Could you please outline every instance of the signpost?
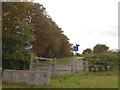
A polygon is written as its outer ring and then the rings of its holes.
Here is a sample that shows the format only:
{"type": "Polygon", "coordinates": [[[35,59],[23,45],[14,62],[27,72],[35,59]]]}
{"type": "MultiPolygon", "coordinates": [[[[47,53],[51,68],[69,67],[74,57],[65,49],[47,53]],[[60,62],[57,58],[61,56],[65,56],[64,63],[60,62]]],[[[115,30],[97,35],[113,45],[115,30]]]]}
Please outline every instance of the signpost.
{"type": "Polygon", "coordinates": [[[78,46],[73,46],[73,51],[78,51],[78,46]]]}
{"type": "Polygon", "coordinates": [[[31,44],[30,46],[27,46],[26,45],[25,50],[29,50],[33,48],[33,46],[31,44]]]}
{"type": "MultiPolygon", "coordinates": [[[[81,46],[77,44],[75,45],[77,46],[73,46],[72,50],[75,51],[75,55],[77,56],[78,46],[81,46]]],[[[74,61],[75,65],[74,64],[75,68],[75,71],[77,71],[77,64],[76,66],[77,62],[75,57],[74,61]]],[[[72,68],[73,70],[73,67],[72,68]]]]}
{"type": "MultiPolygon", "coordinates": [[[[30,68],[28,69],[32,70],[33,68],[33,62],[34,56],[32,52],[31,51],[31,55],[30,64],[30,68]]],[[[25,50],[29,50],[33,48],[33,46],[31,44],[30,46],[26,46],[25,49],[25,50]]]]}
{"type": "Polygon", "coordinates": [[[78,51],[78,46],[81,46],[77,44],[75,45],[77,46],[73,46],[72,50],[76,52],[78,51]]]}

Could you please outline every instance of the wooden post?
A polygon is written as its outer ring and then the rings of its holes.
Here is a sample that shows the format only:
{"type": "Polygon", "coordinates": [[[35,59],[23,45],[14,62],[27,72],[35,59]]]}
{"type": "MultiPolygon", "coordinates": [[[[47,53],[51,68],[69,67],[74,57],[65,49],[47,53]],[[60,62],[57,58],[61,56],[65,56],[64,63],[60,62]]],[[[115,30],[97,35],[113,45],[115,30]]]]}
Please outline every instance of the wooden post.
{"type": "Polygon", "coordinates": [[[74,75],[75,66],[74,63],[74,58],[73,58],[71,66],[71,75],[74,75]]]}
{"type": "Polygon", "coordinates": [[[74,74],[73,69],[73,63],[71,66],[71,75],[73,75],[74,74]]]}
{"type": "Polygon", "coordinates": [[[75,53],[76,59],[75,57],[74,61],[75,65],[74,63],[75,68],[75,72],[77,72],[77,51],[75,51],[75,53]]]}
{"type": "Polygon", "coordinates": [[[55,77],[55,70],[56,62],[56,58],[54,58],[53,61],[53,77],[55,77]]]}
{"type": "Polygon", "coordinates": [[[77,72],[77,58],[74,60],[75,64],[75,72],[77,72]]]}
{"type": "Polygon", "coordinates": [[[31,54],[30,65],[29,71],[30,70],[34,69],[33,68],[33,64],[34,56],[32,52],[31,54]]]}
{"type": "Polygon", "coordinates": [[[88,61],[86,61],[86,70],[88,73],[89,69],[88,64],[89,66],[88,61]]]}

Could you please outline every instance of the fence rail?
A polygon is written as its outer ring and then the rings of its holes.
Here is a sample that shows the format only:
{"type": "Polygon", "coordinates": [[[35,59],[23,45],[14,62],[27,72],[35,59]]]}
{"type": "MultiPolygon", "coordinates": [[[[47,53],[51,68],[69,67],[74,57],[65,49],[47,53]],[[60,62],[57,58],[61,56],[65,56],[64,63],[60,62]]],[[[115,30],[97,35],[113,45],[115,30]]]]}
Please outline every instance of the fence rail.
{"type": "Polygon", "coordinates": [[[70,64],[64,65],[60,64],[60,61],[64,61],[59,59],[53,58],[55,59],[51,58],[47,58],[37,57],[36,59],[40,60],[38,59],[42,60],[51,61],[54,61],[46,64],[44,63],[46,62],[42,63],[38,63],[34,64],[34,70],[50,71],[52,71],[52,74],[55,74],[59,72],[64,72],[69,71],[73,72],[79,70],[85,70],[84,67],[83,63],[82,58],[77,58],[79,57],[73,58],[72,58],[71,62],[69,59],[68,63],[70,64]]]}

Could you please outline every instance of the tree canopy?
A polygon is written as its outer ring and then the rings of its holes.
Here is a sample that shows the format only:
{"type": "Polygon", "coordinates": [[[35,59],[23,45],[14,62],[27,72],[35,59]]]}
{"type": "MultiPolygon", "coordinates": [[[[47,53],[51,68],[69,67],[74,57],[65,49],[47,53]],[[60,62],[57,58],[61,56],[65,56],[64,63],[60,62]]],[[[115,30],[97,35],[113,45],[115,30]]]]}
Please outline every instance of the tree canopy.
{"type": "Polygon", "coordinates": [[[103,70],[107,70],[107,67],[110,66],[111,71],[112,69],[117,70],[118,68],[118,52],[108,50],[109,48],[109,47],[103,44],[98,44],[93,47],[93,51],[92,51],[88,48],[83,51],[83,58],[84,56],[87,61],[88,59],[89,64],[89,68],[96,68],[97,66],[98,70],[102,71],[103,70]],[[89,52],[91,53],[88,53],[89,52]]]}
{"type": "Polygon", "coordinates": [[[89,48],[86,49],[82,51],[84,52],[81,54],[88,54],[92,53],[92,50],[89,48]]]}
{"type": "Polygon", "coordinates": [[[98,54],[104,53],[105,52],[109,50],[109,47],[103,44],[96,44],[98,45],[94,46],[93,51],[93,53],[98,54]]]}
{"type": "Polygon", "coordinates": [[[4,65],[7,66],[10,62],[8,61],[19,60],[28,60],[30,57],[30,50],[25,50],[25,47],[31,45],[33,45],[33,52],[38,56],[46,57],[50,57],[54,58],[55,57],[59,58],[69,56],[71,52],[71,48],[68,37],[63,33],[62,28],[61,28],[53,21],[51,17],[47,14],[46,9],[42,4],[30,2],[3,2],[2,5],[2,20],[3,24],[2,29],[2,47],[3,67],[4,65]],[[8,63],[7,64],[7,65],[4,64],[8,63]]]}
{"type": "Polygon", "coordinates": [[[28,3],[20,3],[22,4],[15,2],[17,3],[9,2],[10,3],[5,2],[7,3],[2,3],[2,47],[3,53],[2,51],[3,55],[2,53],[3,57],[3,61],[5,59],[23,59],[27,58],[28,54],[28,52],[24,49],[26,45],[31,45],[35,38],[34,37],[34,25],[32,23],[28,23],[27,20],[28,18],[29,20],[28,8],[29,7],[28,3]]]}

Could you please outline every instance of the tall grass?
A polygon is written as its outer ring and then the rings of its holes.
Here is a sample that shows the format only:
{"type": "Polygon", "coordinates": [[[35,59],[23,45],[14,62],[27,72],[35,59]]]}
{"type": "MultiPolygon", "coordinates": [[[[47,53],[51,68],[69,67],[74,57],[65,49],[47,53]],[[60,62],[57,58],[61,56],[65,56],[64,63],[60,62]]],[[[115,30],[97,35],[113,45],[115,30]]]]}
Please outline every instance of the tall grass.
{"type": "Polygon", "coordinates": [[[68,75],[64,76],[54,79],[52,79],[51,83],[52,83],[50,87],[61,88],[117,88],[118,86],[118,75],[116,73],[108,72],[97,72],[95,73],[91,72],[89,73],[85,72],[81,72],[79,73],[78,71],[78,73],[71,76],[72,75],[68,75]]]}

